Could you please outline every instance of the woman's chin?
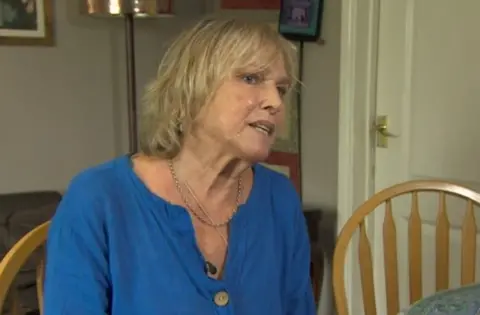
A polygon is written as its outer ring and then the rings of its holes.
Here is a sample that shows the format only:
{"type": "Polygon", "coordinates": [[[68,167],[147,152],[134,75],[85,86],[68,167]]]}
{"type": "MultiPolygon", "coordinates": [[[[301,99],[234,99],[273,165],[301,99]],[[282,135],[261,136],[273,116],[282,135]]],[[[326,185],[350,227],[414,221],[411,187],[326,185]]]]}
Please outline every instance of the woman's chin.
{"type": "Polygon", "coordinates": [[[250,150],[246,152],[244,152],[245,158],[253,164],[254,163],[264,162],[269,157],[271,150],[270,148],[267,149],[263,148],[262,149],[252,150],[250,150]]]}

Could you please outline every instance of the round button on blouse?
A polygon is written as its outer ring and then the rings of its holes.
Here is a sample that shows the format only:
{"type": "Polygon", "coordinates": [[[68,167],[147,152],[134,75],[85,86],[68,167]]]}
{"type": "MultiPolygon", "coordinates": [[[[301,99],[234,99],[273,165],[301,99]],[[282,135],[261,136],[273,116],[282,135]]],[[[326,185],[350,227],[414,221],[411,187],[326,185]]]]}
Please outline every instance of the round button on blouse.
{"type": "Polygon", "coordinates": [[[214,301],[217,306],[224,306],[228,304],[229,300],[229,296],[227,292],[223,291],[220,291],[216,293],[214,297],[214,301]]]}

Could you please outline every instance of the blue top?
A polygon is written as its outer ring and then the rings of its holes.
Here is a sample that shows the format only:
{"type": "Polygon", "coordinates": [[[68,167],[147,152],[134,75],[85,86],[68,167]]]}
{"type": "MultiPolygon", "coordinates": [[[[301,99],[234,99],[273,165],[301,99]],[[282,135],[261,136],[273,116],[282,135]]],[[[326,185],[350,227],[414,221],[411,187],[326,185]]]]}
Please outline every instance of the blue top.
{"type": "Polygon", "coordinates": [[[205,263],[196,244],[190,216],[184,208],[171,204],[151,193],[133,171],[129,156],[124,156],[84,171],[73,179],[52,221],[48,238],[44,306],[44,315],[152,315],[315,315],[315,309],[310,278],[310,246],[305,222],[297,193],[287,178],[260,165],[254,165],[254,183],[248,200],[239,209],[231,221],[228,251],[222,281],[209,278],[204,271],[205,263]]]}

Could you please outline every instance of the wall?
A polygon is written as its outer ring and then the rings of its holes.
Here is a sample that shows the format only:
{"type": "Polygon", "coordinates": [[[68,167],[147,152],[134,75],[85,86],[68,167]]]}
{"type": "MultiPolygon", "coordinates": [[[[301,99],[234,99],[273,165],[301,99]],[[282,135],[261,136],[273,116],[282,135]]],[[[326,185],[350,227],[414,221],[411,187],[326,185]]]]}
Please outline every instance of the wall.
{"type": "MultiPolygon", "coordinates": [[[[111,158],[128,150],[125,90],[125,62],[123,34],[123,23],[121,19],[102,19],[80,16],[74,1],[55,1],[56,43],[55,47],[18,47],[0,46],[0,139],[1,147],[0,170],[0,193],[44,189],[54,189],[63,190],[71,177],[83,168],[111,158]]],[[[165,42],[183,28],[184,22],[181,18],[169,19],[147,20],[138,21],[136,32],[137,56],[138,84],[142,89],[148,78],[154,75],[158,61],[163,53],[165,42]]],[[[204,10],[200,3],[193,5],[186,0],[179,2],[178,11],[185,19],[197,15],[204,10]]]]}
{"type": "MultiPolygon", "coordinates": [[[[0,164],[0,193],[44,189],[64,189],[70,178],[81,169],[111,158],[128,150],[125,92],[125,63],[122,20],[112,19],[97,19],[79,15],[73,1],[54,1],[56,5],[56,47],[0,47],[0,142],[2,146],[0,164]]],[[[337,167],[338,92],[340,25],[340,1],[326,0],[323,33],[327,45],[306,44],[303,100],[302,109],[302,155],[304,202],[327,209],[336,209],[337,167]]],[[[194,17],[204,10],[200,2],[183,1],[177,1],[177,11],[182,18],[139,21],[136,26],[137,76],[139,92],[155,72],[156,66],[169,39],[184,27],[186,19],[194,17]]]]}
{"type": "Polygon", "coordinates": [[[320,46],[314,43],[305,44],[303,88],[302,93],[302,113],[301,117],[302,127],[302,179],[303,200],[305,204],[319,206],[325,210],[336,211],[337,197],[338,141],[338,111],[340,60],[341,0],[324,0],[324,19],[322,27],[322,37],[325,41],[325,45],[320,46]]]}

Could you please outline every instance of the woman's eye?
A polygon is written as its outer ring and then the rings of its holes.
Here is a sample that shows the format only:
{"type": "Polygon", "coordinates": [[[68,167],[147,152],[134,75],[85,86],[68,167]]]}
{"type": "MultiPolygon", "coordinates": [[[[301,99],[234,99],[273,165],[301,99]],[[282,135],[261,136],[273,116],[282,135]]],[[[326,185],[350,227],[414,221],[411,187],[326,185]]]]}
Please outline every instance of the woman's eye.
{"type": "Polygon", "coordinates": [[[277,90],[280,96],[282,96],[282,97],[286,95],[288,91],[288,89],[286,87],[282,86],[277,86],[277,90]]]}
{"type": "Polygon", "coordinates": [[[259,75],[253,74],[247,74],[242,77],[242,80],[248,84],[254,85],[260,83],[261,81],[261,79],[259,75]]]}

